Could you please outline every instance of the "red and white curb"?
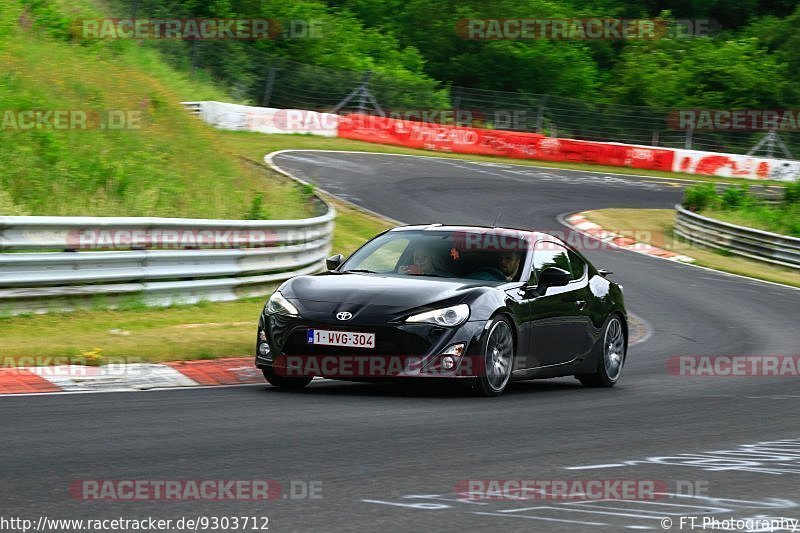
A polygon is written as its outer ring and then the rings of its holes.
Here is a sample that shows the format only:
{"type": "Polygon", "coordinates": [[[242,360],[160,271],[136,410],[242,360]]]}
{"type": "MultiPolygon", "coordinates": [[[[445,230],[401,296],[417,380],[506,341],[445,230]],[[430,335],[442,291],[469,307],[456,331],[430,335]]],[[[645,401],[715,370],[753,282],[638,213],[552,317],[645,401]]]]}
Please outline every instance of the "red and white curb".
{"type": "Polygon", "coordinates": [[[0,368],[0,395],[63,392],[95,392],[132,391],[165,388],[234,385],[265,383],[262,372],[254,366],[253,357],[207,360],[179,361],[160,364],[140,363],[99,366],[68,365],[14,368],[0,368]]]}
{"type": "Polygon", "coordinates": [[[567,216],[564,220],[574,230],[578,232],[598,239],[605,243],[615,247],[661,258],[686,263],[692,263],[696,260],[691,257],[653,246],[647,243],[638,242],[628,237],[622,236],[606,229],[595,223],[588,220],[584,211],[567,216]]]}

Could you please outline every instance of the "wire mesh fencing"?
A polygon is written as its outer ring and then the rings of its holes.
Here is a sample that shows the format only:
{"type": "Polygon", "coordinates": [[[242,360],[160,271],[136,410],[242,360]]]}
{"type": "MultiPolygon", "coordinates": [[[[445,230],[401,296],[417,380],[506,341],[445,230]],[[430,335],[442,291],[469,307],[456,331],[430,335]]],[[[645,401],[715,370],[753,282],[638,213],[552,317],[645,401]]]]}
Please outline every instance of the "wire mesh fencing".
{"type": "Polygon", "coordinates": [[[593,102],[563,96],[518,92],[510,92],[446,85],[433,80],[407,79],[382,73],[353,71],[305,64],[282,59],[270,59],[259,82],[263,85],[254,92],[260,96],[259,104],[266,107],[301,109],[346,114],[355,112],[430,122],[526,132],[537,132],[553,137],[732,153],[757,155],[792,159],[794,154],[800,154],[800,133],[791,130],[778,132],[724,129],[698,129],[676,126],[674,109],[593,102]]]}

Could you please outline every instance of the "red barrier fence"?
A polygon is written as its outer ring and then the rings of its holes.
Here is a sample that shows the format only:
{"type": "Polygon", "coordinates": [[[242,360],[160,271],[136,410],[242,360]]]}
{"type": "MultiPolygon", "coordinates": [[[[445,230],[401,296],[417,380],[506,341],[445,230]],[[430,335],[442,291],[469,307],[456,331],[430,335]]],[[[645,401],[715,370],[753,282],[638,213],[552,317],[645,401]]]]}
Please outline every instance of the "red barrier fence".
{"type": "MultiPolygon", "coordinates": [[[[796,181],[800,176],[800,161],[755,156],[647,146],[553,138],[534,133],[494,130],[361,114],[340,115],[293,109],[258,108],[217,102],[190,102],[185,104],[200,114],[205,121],[224,129],[259,131],[265,133],[303,133],[352,139],[436,151],[550,161],[571,162],[676,172],[681,173],[762,180],[796,181]]],[[[439,120],[458,120],[459,112],[438,113],[439,120]]]]}
{"type": "Polygon", "coordinates": [[[339,117],[338,137],[438,151],[553,161],[586,163],[668,171],[673,170],[674,150],[609,143],[550,138],[537,134],[433,124],[357,114],[339,117]]]}

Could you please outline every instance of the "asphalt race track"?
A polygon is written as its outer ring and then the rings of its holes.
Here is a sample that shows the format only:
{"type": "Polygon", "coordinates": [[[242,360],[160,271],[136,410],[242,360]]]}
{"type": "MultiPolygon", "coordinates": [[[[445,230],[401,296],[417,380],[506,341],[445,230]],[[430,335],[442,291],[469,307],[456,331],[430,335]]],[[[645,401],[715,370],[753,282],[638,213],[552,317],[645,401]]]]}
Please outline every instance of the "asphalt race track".
{"type": "MultiPolygon", "coordinates": [[[[500,399],[476,398],[451,389],[317,382],[298,395],[260,386],[125,393],[29,396],[2,399],[2,515],[69,518],[240,516],[269,516],[269,531],[618,531],[641,530],[663,531],[662,519],[673,519],[672,531],[679,531],[678,517],[712,515],[718,518],[780,517],[800,519],[800,397],[797,377],[679,377],[666,372],[666,359],[675,355],[798,354],[800,292],[624,251],[598,250],[585,252],[596,266],[611,270],[624,287],[628,309],[652,325],[651,338],[631,348],[621,385],[611,390],[584,389],[573,379],[517,383],[500,399]],[[281,482],[285,496],[272,501],[166,502],[80,501],[69,496],[69,483],[86,479],[273,479],[281,482]],[[521,480],[597,479],[662,480],[688,494],[654,501],[458,501],[454,489],[461,479],[521,480]],[[322,499],[303,499],[303,484],[294,483],[296,499],[290,493],[291,481],[322,481],[322,499]]],[[[359,205],[405,222],[491,223],[501,211],[500,224],[564,232],[556,217],[565,213],[604,207],[670,208],[682,197],[679,184],[657,179],[507,165],[491,165],[447,159],[318,152],[290,152],[274,157],[279,167],[359,205]]]]}

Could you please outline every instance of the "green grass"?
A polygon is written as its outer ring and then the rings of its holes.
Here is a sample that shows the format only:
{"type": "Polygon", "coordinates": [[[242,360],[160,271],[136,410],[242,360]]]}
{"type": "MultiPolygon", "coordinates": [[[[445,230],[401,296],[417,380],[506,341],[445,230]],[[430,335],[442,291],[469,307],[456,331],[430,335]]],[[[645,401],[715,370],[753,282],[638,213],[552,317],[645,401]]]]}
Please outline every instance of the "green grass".
{"type": "Polygon", "coordinates": [[[762,230],[796,237],[800,237],[800,203],[791,206],[779,207],[772,207],[760,205],[749,206],[734,210],[718,209],[703,210],[701,214],[718,220],[762,230]]]}
{"type": "Polygon", "coordinates": [[[130,362],[198,359],[203,358],[229,356],[246,356],[253,353],[254,327],[264,299],[252,298],[232,302],[210,303],[188,306],[176,306],[162,309],[140,308],[121,310],[80,310],[67,313],[50,313],[45,315],[23,316],[0,319],[0,328],[4,331],[0,344],[0,356],[17,358],[28,357],[68,357],[85,358],[87,353],[95,352],[102,358],[129,358],[130,362]]]}
{"type": "MultiPolygon", "coordinates": [[[[262,171],[242,162],[222,139],[221,134],[187,113],[180,101],[205,98],[228,99],[213,86],[169,68],[153,48],[126,41],[83,43],[56,38],[36,18],[47,18],[36,11],[23,15],[23,8],[14,1],[0,10],[0,111],[14,113],[30,110],[115,111],[139,114],[139,129],[39,129],[25,130],[8,127],[0,132],[0,215],[29,215],[164,216],[199,218],[298,218],[313,214],[300,188],[284,180],[266,180],[262,171]],[[262,210],[253,210],[253,201],[260,193],[264,200],[262,210]]],[[[90,8],[69,6],[63,8],[66,18],[78,18],[90,8]]]]}
{"type": "Polygon", "coordinates": [[[673,231],[676,211],[669,209],[627,209],[616,208],[591,211],[587,211],[587,218],[608,230],[630,234],[635,229],[642,237],[649,233],[650,237],[646,242],[655,246],[694,258],[697,265],[736,274],[797,287],[800,287],[800,271],[750,260],[722,251],[716,251],[688,244],[676,236],[673,231]]]}

